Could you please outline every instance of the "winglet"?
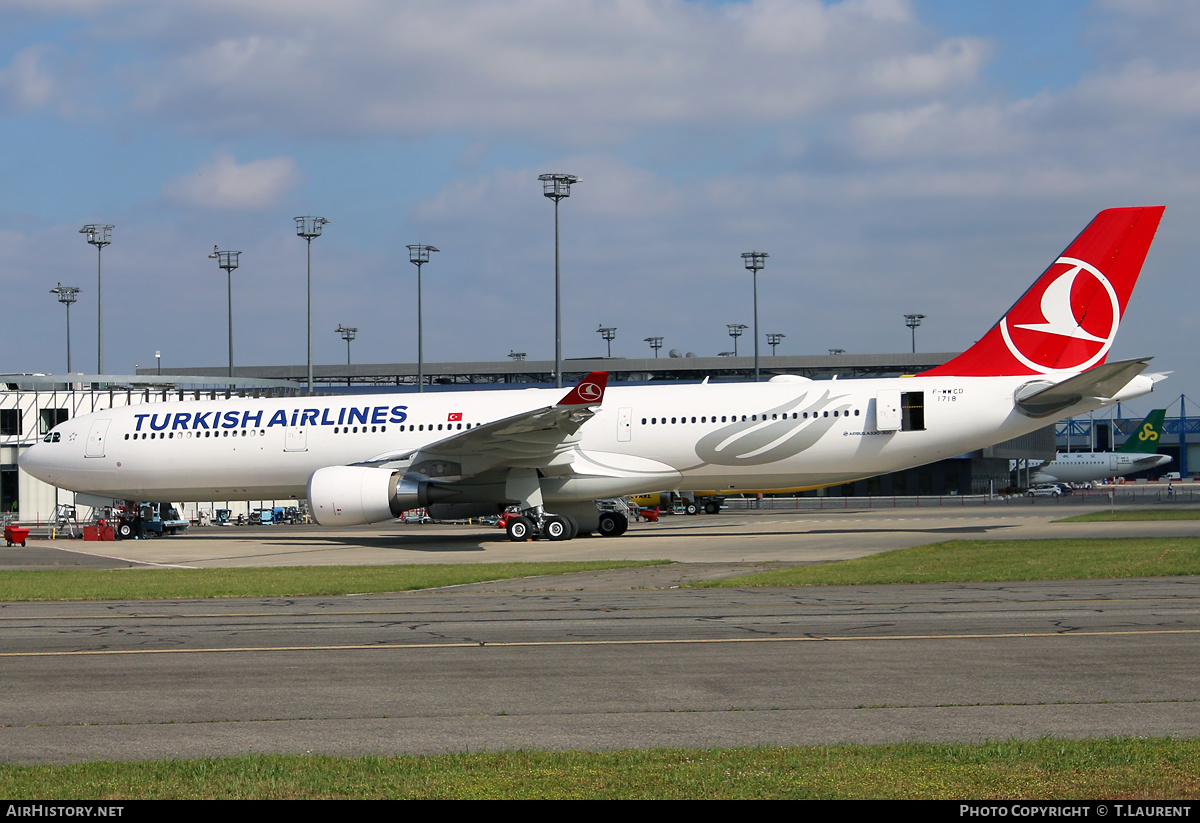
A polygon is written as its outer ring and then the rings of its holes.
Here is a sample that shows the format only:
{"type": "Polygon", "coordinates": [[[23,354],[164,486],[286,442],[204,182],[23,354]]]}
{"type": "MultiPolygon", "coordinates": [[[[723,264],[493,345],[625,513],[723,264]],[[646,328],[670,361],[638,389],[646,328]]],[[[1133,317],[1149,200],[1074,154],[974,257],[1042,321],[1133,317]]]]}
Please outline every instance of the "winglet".
{"type": "Polygon", "coordinates": [[[592,406],[601,404],[609,375],[605,372],[597,371],[588,375],[558,402],[557,407],[570,406],[592,406]]]}

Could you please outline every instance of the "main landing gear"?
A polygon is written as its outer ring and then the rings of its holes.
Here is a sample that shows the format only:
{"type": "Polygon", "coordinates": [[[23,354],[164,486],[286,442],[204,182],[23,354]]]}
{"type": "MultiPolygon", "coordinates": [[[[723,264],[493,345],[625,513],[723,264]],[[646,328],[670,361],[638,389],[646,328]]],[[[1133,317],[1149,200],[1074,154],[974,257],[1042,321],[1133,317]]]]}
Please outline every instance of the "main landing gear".
{"type": "Polygon", "coordinates": [[[511,515],[506,514],[505,529],[510,540],[514,542],[545,538],[554,541],[569,540],[580,534],[589,534],[595,531],[604,536],[615,536],[624,533],[628,527],[628,517],[613,501],[562,501],[554,505],[561,510],[557,513],[549,513],[544,509],[540,475],[534,469],[512,468],[506,480],[505,495],[509,500],[517,501],[516,506],[510,509],[511,515]]]}
{"type": "MultiPolygon", "coordinates": [[[[581,533],[589,534],[591,529],[582,529],[579,521],[574,516],[566,514],[550,514],[540,510],[525,510],[520,513],[510,516],[506,526],[506,532],[511,542],[522,542],[532,539],[547,539],[551,541],[571,540],[581,533]]],[[[606,511],[600,512],[594,530],[604,537],[621,535],[628,529],[628,518],[619,512],[606,511]]]]}

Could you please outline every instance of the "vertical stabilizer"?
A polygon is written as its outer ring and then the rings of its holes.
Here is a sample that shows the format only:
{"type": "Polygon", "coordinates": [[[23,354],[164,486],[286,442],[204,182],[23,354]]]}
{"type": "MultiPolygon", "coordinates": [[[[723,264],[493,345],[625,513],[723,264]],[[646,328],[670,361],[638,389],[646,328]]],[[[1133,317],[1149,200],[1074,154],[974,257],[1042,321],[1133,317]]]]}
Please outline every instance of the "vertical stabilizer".
{"type": "Polygon", "coordinates": [[[982,339],[961,355],[922,374],[933,376],[1061,375],[1083,371],[1103,363],[1115,339],[1118,327],[1163,213],[1164,206],[1107,209],[1099,214],[982,339]]]}
{"type": "Polygon", "coordinates": [[[1165,409],[1156,409],[1151,412],[1138,428],[1117,451],[1122,453],[1145,454],[1156,454],[1160,444],[1162,431],[1165,419],[1165,409]]]}

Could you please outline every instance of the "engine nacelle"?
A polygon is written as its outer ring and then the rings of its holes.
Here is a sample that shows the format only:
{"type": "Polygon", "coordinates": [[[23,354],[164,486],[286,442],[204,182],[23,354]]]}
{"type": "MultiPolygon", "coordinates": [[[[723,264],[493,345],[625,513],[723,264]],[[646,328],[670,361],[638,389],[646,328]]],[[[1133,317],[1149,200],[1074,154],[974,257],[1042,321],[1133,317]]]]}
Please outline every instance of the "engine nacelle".
{"type": "Polygon", "coordinates": [[[403,480],[403,473],[379,468],[348,466],[334,466],[320,469],[313,474],[308,483],[308,503],[315,520],[322,526],[352,526],[386,521],[399,517],[404,510],[427,505],[424,484],[403,480]]]}

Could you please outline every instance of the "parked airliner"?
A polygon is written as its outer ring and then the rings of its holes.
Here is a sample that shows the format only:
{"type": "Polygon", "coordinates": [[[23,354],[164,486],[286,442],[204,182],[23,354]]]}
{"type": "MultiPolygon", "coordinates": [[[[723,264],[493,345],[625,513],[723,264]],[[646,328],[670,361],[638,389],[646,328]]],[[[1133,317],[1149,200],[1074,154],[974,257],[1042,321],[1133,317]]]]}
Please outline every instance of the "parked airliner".
{"type": "Polygon", "coordinates": [[[1133,434],[1125,442],[1120,449],[1110,452],[1058,452],[1054,460],[1035,470],[1033,481],[1039,483],[1050,483],[1054,482],[1077,483],[1120,477],[1167,464],[1173,459],[1169,455],[1157,454],[1166,412],[1165,408],[1152,411],[1133,434]]]}
{"type": "Polygon", "coordinates": [[[320,525],[337,526],[386,521],[411,508],[425,506],[436,516],[494,513],[513,504],[521,510],[507,525],[510,539],[568,539],[580,532],[623,533],[625,516],[597,509],[596,500],[640,493],[699,488],[725,491],[827,486],[909,468],[977,449],[1036,430],[1052,421],[1144,395],[1162,375],[1143,374],[1150,358],[1105,362],[1163,211],[1161,206],[1103,210],[978,343],[953,360],[918,375],[902,378],[816,381],[785,375],[760,383],[609,387],[606,372],[591,373],[566,394],[550,389],[154,403],[105,410],[67,420],[19,457],[24,471],[65,489],[139,501],[305,498],[320,525]]]}

